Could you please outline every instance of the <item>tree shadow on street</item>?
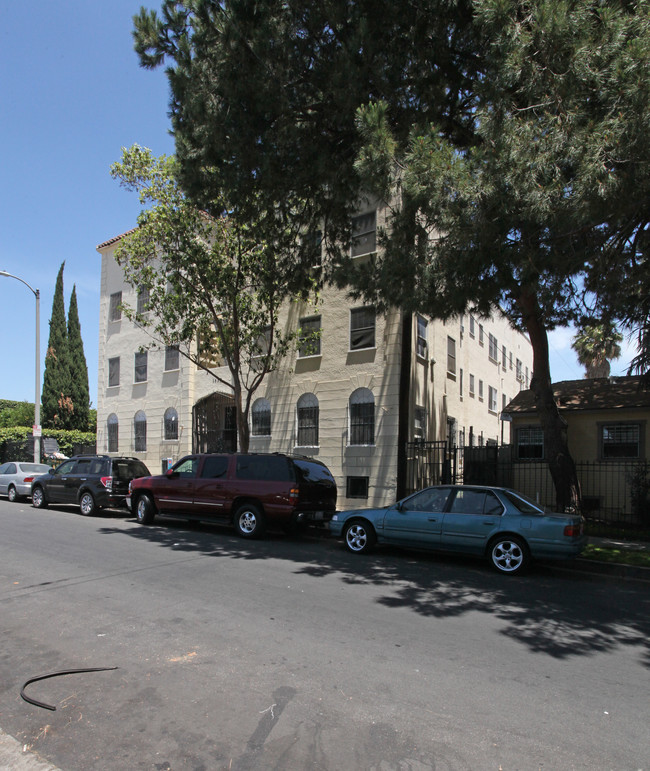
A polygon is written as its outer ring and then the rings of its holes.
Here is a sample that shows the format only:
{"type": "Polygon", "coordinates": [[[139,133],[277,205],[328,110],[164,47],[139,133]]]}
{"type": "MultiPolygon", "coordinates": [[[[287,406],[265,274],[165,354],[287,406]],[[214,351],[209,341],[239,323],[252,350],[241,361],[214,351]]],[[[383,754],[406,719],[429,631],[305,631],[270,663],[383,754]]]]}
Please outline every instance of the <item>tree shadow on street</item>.
{"type": "Polygon", "coordinates": [[[458,617],[471,612],[490,614],[504,623],[500,634],[524,645],[532,652],[560,659],[606,652],[622,646],[638,646],[641,651],[640,664],[650,669],[650,597],[645,584],[559,570],[549,563],[534,563],[525,575],[513,577],[494,573],[486,561],[446,554],[417,552],[391,547],[378,548],[369,555],[353,555],[324,531],[292,536],[269,532],[265,540],[245,540],[236,536],[231,528],[167,519],[164,525],[112,527],[100,527],[100,533],[126,536],[156,544],[162,548],[205,556],[250,560],[276,559],[295,564],[295,574],[316,577],[335,576],[347,585],[370,584],[383,590],[374,601],[388,608],[409,608],[412,612],[434,619],[458,617]]]}

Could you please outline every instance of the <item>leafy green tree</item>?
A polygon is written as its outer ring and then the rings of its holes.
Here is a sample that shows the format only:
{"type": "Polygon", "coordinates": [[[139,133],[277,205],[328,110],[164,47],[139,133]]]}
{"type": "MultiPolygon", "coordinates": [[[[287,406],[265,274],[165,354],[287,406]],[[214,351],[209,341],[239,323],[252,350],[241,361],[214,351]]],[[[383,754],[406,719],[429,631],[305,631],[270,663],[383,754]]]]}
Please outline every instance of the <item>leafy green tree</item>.
{"type": "Polygon", "coordinates": [[[343,0],[245,3],[167,0],[160,16],[143,10],[135,20],[136,49],[144,66],[153,67],[167,59],[172,96],[171,112],[182,186],[201,204],[225,189],[238,217],[256,211],[258,219],[293,232],[321,227],[332,274],[383,302],[447,317],[469,310],[484,315],[500,305],[512,321],[528,332],[535,353],[532,386],[544,430],[546,451],[560,506],[580,500],[579,486],[552,391],[547,331],[576,320],[583,312],[580,286],[597,293],[608,305],[609,315],[634,318],[635,309],[604,287],[604,276],[624,277],[629,287],[645,272],[644,243],[647,227],[649,78],[648,3],[583,0],[500,0],[348,3],[343,0]],[[366,192],[394,206],[378,257],[369,265],[346,265],[345,248],[349,241],[349,218],[366,192]]]}
{"type": "Polygon", "coordinates": [[[6,400],[0,400],[0,428],[10,428],[18,426],[32,426],[34,418],[34,404],[25,401],[21,402],[6,400]]]}
{"type": "Polygon", "coordinates": [[[87,364],[85,356],[78,313],[76,286],[73,286],[68,312],[67,335],[70,375],[70,386],[69,395],[71,399],[73,410],[68,428],[84,431],[88,430],[90,402],[87,364]]]}
{"type": "Polygon", "coordinates": [[[224,213],[229,210],[225,203],[212,203],[223,215],[213,218],[189,202],[176,183],[176,163],[173,157],[154,158],[150,150],[136,146],[123,151],[122,160],[111,167],[112,176],[128,189],[139,193],[144,208],[138,219],[138,228],[121,240],[115,256],[129,284],[148,296],[146,311],[125,307],[125,314],[150,332],[153,346],[177,346],[181,354],[206,372],[233,396],[236,411],[239,448],[247,452],[249,444],[249,414],[253,396],[265,378],[285,353],[296,333],[284,332],[278,324],[279,309],[289,293],[276,263],[276,254],[267,244],[259,242],[250,228],[236,224],[224,213]]]}
{"type": "Polygon", "coordinates": [[[610,361],[619,358],[621,354],[620,343],[624,337],[611,322],[601,321],[593,321],[589,323],[583,324],[574,337],[572,346],[577,355],[578,362],[586,368],[586,378],[610,377],[610,361]]]}
{"type": "Polygon", "coordinates": [[[45,428],[70,428],[73,414],[73,403],[70,397],[70,367],[64,299],[63,281],[64,261],[57,276],[50,323],[50,331],[45,361],[42,395],[42,423],[45,428]]]}

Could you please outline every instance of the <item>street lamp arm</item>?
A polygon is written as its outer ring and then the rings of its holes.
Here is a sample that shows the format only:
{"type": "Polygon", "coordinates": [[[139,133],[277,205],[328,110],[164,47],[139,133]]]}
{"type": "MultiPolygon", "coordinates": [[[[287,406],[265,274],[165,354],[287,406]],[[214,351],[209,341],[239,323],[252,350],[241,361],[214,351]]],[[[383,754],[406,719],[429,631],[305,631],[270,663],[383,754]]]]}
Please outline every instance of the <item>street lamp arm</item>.
{"type": "Polygon", "coordinates": [[[33,293],[38,298],[40,294],[39,289],[35,289],[27,282],[21,278],[6,271],[0,269],[0,276],[3,276],[13,278],[19,281],[28,287],[33,293]]]}
{"type": "Polygon", "coordinates": [[[0,276],[12,278],[19,281],[29,288],[35,296],[36,306],[35,335],[35,410],[33,434],[34,444],[34,463],[40,463],[41,459],[41,449],[40,402],[41,398],[40,389],[40,293],[39,289],[35,289],[27,282],[21,278],[6,271],[0,269],[0,276]]]}

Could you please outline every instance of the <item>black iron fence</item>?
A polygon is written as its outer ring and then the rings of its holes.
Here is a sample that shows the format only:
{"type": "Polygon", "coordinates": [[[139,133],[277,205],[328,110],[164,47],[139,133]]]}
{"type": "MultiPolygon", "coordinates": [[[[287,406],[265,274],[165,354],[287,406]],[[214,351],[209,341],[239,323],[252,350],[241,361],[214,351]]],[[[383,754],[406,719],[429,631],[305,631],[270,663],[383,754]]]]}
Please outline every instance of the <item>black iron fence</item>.
{"type": "MultiPolygon", "coordinates": [[[[512,446],[449,447],[447,442],[415,442],[407,444],[407,494],[428,485],[451,483],[480,484],[510,487],[526,494],[543,505],[551,508],[555,508],[555,489],[546,463],[541,461],[517,461],[512,457],[512,446]]],[[[621,460],[604,462],[578,461],[576,467],[583,498],[583,513],[590,522],[610,525],[636,527],[650,527],[650,465],[647,461],[621,460]]]]}

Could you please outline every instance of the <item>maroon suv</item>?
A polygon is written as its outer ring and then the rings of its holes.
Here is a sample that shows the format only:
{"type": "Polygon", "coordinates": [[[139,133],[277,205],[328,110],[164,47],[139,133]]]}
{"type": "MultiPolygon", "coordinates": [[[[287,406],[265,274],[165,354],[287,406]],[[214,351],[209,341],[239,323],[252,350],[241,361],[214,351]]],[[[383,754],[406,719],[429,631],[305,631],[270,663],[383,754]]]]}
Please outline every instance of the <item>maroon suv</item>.
{"type": "Polygon", "coordinates": [[[130,486],[127,504],[142,525],[151,523],[155,515],[180,517],[190,520],[215,521],[232,524],[243,538],[257,538],[263,535],[268,524],[275,524],[289,531],[302,524],[328,522],[335,513],[337,490],[333,476],[325,464],[311,458],[273,454],[195,454],[181,459],[165,474],[134,479],[130,486]]]}

